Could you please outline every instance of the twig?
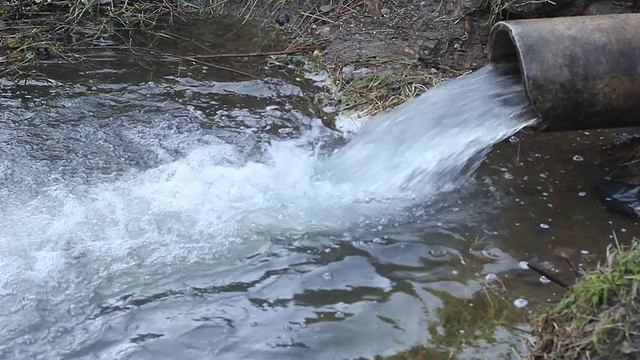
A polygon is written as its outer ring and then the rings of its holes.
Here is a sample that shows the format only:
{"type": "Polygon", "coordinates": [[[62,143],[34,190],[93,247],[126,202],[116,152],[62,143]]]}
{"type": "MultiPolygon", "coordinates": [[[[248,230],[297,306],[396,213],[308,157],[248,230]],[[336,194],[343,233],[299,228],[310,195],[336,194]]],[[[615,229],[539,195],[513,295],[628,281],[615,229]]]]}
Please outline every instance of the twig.
{"type": "Polygon", "coordinates": [[[565,260],[571,268],[572,270],[578,278],[582,276],[581,274],[575,265],[571,262],[569,258],[565,257],[564,258],[565,260]]]}
{"type": "Polygon", "coordinates": [[[140,47],[130,46],[119,46],[116,45],[112,46],[88,47],[71,47],[66,50],[85,50],[104,49],[125,50],[129,50],[135,54],[135,51],[144,51],[157,56],[162,56],[171,59],[171,58],[194,62],[202,65],[227,71],[258,79],[259,77],[239,70],[203,61],[193,57],[183,56],[169,53],[157,50],[140,47]]]}
{"type": "Polygon", "coordinates": [[[530,261],[528,261],[527,264],[530,269],[547,278],[558,285],[564,288],[568,288],[569,286],[568,284],[551,273],[545,269],[530,261]]]}
{"type": "Polygon", "coordinates": [[[302,12],[301,13],[301,14],[307,16],[321,21],[325,21],[335,24],[335,21],[332,20],[324,16],[311,14],[312,13],[302,12]]]}
{"type": "Polygon", "coordinates": [[[199,55],[194,55],[190,58],[199,59],[209,59],[220,58],[243,57],[254,57],[282,55],[294,54],[300,51],[296,51],[290,50],[292,51],[283,51],[265,52],[243,53],[229,53],[221,54],[199,55]]]}

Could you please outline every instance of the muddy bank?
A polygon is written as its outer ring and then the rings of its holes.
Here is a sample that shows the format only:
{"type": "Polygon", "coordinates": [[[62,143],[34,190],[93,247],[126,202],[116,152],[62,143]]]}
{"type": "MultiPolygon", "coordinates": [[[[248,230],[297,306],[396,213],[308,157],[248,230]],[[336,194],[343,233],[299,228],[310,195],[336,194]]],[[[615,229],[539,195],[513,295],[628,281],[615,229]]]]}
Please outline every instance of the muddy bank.
{"type": "Polygon", "coordinates": [[[80,63],[96,59],[86,53],[98,50],[118,51],[198,66],[215,67],[219,70],[234,71],[234,65],[248,57],[267,58],[290,69],[306,67],[304,71],[325,69],[331,76],[335,92],[318,96],[319,104],[329,110],[358,110],[373,113],[393,107],[424,91],[445,78],[454,77],[483,66],[487,61],[487,41],[490,28],[497,21],[503,19],[600,14],[638,11],[638,1],[619,2],[584,0],[565,0],[557,2],[526,1],[521,3],[504,0],[408,0],[396,1],[368,0],[276,1],[260,2],[255,0],[214,2],[197,0],[183,1],[147,1],[96,0],[85,2],[67,0],[52,2],[12,0],[0,5],[0,73],[21,77],[31,66],[62,61],[80,63]],[[259,49],[247,49],[246,54],[228,54],[226,59],[216,57],[206,44],[197,44],[191,39],[182,39],[188,46],[179,45],[174,53],[152,51],[156,43],[169,35],[167,30],[198,18],[213,21],[228,18],[241,19],[229,28],[258,27],[265,40],[259,49]],[[180,49],[196,49],[197,54],[186,53],[180,49]]]}

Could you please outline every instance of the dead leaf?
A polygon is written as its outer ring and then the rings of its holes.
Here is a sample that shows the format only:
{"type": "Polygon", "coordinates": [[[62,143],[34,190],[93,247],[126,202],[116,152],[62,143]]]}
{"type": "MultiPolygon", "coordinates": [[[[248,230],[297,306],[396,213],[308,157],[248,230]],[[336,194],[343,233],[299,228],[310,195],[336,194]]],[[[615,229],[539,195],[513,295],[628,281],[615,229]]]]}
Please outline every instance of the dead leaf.
{"type": "Polygon", "coordinates": [[[472,32],[472,28],[471,23],[468,18],[466,18],[464,24],[464,30],[466,33],[470,33],[472,32]]]}
{"type": "Polygon", "coordinates": [[[377,0],[364,0],[364,5],[366,10],[370,12],[378,11],[379,9],[379,4],[377,0]]]}
{"type": "Polygon", "coordinates": [[[18,48],[22,45],[20,41],[16,39],[10,39],[7,44],[8,44],[8,47],[14,49],[14,48],[18,48]]]}
{"type": "Polygon", "coordinates": [[[556,247],[553,251],[553,255],[558,256],[564,258],[569,258],[573,256],[576,252],[576,249],[568,247],[558,246],[560,247],[556,247]]]}

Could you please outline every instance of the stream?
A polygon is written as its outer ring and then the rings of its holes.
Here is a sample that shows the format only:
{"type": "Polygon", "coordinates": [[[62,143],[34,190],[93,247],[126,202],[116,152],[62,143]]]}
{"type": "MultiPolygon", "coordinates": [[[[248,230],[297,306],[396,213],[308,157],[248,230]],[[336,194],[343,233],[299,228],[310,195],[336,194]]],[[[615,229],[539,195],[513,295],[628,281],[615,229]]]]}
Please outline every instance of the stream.
{"type": "Polygon", "coordinates": [[[604,160],[605,146],[625,132],[601,131],[532,135],[518,132],[534,121],[516,81],[487,67],[436,87],[415,100],[366,121],[357,132],[344,134],[327,128],[312,101],[316,88],[308,81],[248,62],[242,66],[261,75],[258,80],[218,71],[185,70],[173,65],[142,67],[133,60],[76,68],[50,66],[43,70],[48,78],[0,82],[0,345],[1,359],[348,359],[396,354],[420,343],[437,347],[444,333],[460,358],[495,358],[521,345],[516,331],[496,325],[487,330],[490,335],[466,332],[486,309],[477,305],[467,322],[450,318],[463,301],[478,299],[490,273],[504,283],[508,300],[527,299],[527,307],[506,309],[514,327],[537,305],[558,299],[562,290],[519,265],[521,259],[537,259],[569,277],[566,264],[552,254],[558,246],[577,249],[576,263],[591,264],[615,234],[624,240],[637,231],[637,222],[605,212],[591,189],[614,168],[604,160]]]}

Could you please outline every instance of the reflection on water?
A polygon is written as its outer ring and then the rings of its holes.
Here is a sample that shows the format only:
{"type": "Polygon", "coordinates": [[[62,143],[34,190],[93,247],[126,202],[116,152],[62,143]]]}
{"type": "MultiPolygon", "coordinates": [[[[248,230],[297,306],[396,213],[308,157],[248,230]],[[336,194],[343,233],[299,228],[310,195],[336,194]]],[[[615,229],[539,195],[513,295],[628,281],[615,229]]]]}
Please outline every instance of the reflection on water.
{"type": "MultiPolygon", "coordinates": [[[[517,266],[521,257],[548,259],[556,242],[598,252],[612,228],[636,229],[636,223],[606,215],[584,186],[602,175],[601,165],[594,165],[596,146],[567,142],[574,136],[604,141],[590,135],[543,136],[499,144],[476,174],[475,170],[488,144],[517,130],[523,123],[501,121],[515,108],[491,108],[483,115],[496,122],[482,125],[462,115],[447,123],[433,123],[424,133],[408,134],[393,126],[381,137],[373,128],[363,129],[379,138],[372,143],[356,138],[331,160],[319,162],[335,150],[331,144],[339,135],[324,128],[306,100],[312,97],[303,85],[264,74],[263,80],[235,80],[210,74],[178,77],[174,72],[130,75],[137,70],[126,67],[85,72],[81,78],[67,79],[68,74],[56,74],[60,84],[34,81],[19,85],[3,82],[0,109],[0,247],[0,358],[21,359],[174,359],[178,357],[233,359],[313,359],[369,357],[401,351],[417,343],[434,343],[441,334],[463,333],[449,319],[449,307],[475,299],[488,273],[496,273],[515,297],[525,297],[533,303],[546,300],[557,290],[517,266]],[[578,165],[564,159],[579,153],[585,160],[578,165]],[[457,139],[460,151],[444,146],[457,139]],[[462,178],[453,189],[443,186],[462,178]],[[465,157],[481,154],[470,164],[465,157]]],[[[447,113],[447,104],[430,105],[429,111],[447,113]]],[[[474,101],[491,99],[491,91],[483,91],[474,101]]],[[[415,124],[425,121],[421,111],[413,111],[415,124]]],[[[399,127],[391,117],[380,120],[399,127]]]]}

